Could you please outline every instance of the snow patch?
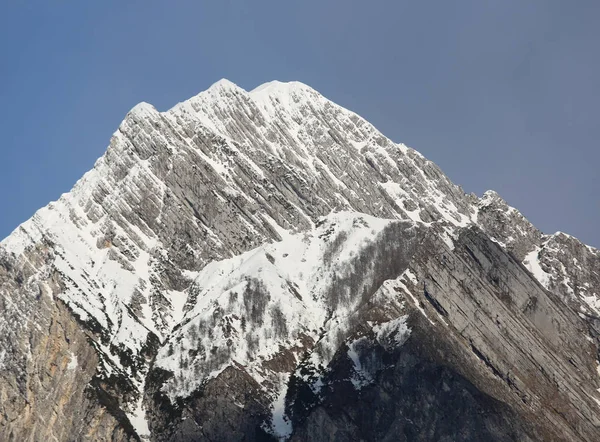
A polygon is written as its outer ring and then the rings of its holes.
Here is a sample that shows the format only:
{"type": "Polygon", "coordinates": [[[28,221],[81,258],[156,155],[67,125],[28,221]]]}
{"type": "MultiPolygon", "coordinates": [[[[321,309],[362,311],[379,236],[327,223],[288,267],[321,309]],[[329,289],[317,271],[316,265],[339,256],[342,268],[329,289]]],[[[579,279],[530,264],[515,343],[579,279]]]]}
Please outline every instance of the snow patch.
{"type": "MultiPolygon", "coordinates": [[[[303,339],[308,336],[316,342],[319,338],[320,329],[326,321],[332,305],[330,290],[335,278],[343,278],[352,260],[358,257],[363,249],[371,244],[392,221],[352,212],[339,212],[320,219],[312,231],[293,234],[280,229],[281,241],[265,245],[229,259],[210,263],[198,274],[191,289],[196,293],[196,303],[184,316],[188,320],[159,352],[154,364],[175,374],[164,387],[170,398],[184,397],[205,381],[214,377],[234,361],[241,366],[259,382],[263,382],[264,371],[261,364],[279,353],[281,349],[296,345],[301,348],[303,339]],[[197,354],[194,358],[187,357],[191,351],[197,354]]],[[[343,333],[347,318],[361,298],[349,296],[339,303],[328,323],[332,329],[338,327],[343,333]]],[[[326,339],[320,341],[325,354],[332,354],[340,343],[332,338],[331,342],[326,339]]]]}
{"type": "Polygon", "coordinates": [[[411,331],[407,324],[408,315],[402,316],[387,322],[373,326],[373,330],[376,334],[376,339],[386,350],[390,351],[403,345],[410,336],[411,331]]]}
{"type": "Polygon", "coordinates": [[[362,337],[349,343],[348,346],[347,354],[353,364],[354,372],[350,379],[355,389],[359,390],[373,382],[372,374],[366,369],[363,366],[360,360],[359,349],[361,345],[368,345],[369,341],[367,337],[362,337]]]}
{"type": "Polygon", "coordinates": [[[146,414],[142,404],[143,400],[143,395],[140,396],[135,405],[135,408],[131,412],[127,413],[130,422],[134,428],[138,436],[144,441],[150,440],[151,435],[146,417],[146,414]]]}
{"type": "Polygon", "coordinates": [[[544,271],[540,265],[539,256],[541,249],[540,247],[536,247],[534,250],[527,254],[523,261],[523,263],[525,266],[540,283],[544,287],[547,289],[550,287],[551,275],[544,271]]]}
{"type": "Polygon", "coordinates": [[[78,366],[78,360],[76,355],[72,353],[70,353],[70,359],[66,367],[67,370],[75,370],[78,366]]]}
{"type": "Polygon", "coordinates": [[[287,415],[285,408],[285,400],[287,392],[287,387],[289,379],[289,375],[281,375],[279,391],[271,406],[272,411],[271,430],[273,435],[281,441],[287,440],[291,436],[293,428],[290,420],[287,415]]]}

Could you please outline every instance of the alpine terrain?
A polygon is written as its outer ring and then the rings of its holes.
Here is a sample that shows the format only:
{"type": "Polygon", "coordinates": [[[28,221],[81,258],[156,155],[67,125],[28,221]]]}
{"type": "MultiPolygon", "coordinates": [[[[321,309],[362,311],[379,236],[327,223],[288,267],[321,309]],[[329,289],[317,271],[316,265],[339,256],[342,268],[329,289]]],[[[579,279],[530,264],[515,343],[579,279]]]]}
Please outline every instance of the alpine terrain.
{"type": "Polygon", "coordinates": [[[600,252],[563,233],[543,234],[492,190],[479,197],[466,193],[415,150],[389,140],[361,117],[337,105],[302,83],[270,82],[248,92],[223,79],[205,91],[163,113],[143,102],[132,109],[113,135],[106,153],[71,191],[39,211],[0,244],[0,441],[13,441],[596,441],[600,440],[600,252]]]}

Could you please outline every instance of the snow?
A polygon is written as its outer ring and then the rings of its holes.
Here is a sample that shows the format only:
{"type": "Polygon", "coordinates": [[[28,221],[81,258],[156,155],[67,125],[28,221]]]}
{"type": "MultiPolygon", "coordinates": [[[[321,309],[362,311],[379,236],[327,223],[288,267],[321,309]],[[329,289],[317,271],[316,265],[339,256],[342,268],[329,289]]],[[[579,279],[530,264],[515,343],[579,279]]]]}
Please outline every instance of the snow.
{"type": "Polygon", "coordinates": [[[283,82],[275,80],[263,84],[250,91],[249,94],[255,102],[262,103],[266,103],[275,98],[282,100],[283,107],[290,108],[290,99],[294,94],[311,93],[309,92],[317,93],[306,85],[297,81],[283,82]]]}
{"type": "Polygon", "coordinates": [[[150,440],[150,435],[151,435],[142,402],[143,400],[143,395],[141,395],[135,404],[135,408],[131,412],[127,413],[130,422],[134,428],[138,436],[144,441],[150,440]]]}
{"type": "Polygon", "coordinates": [[[328,176],[338,187],[339,188],[347,188],[346,184],[345,184],[339,179],[333,173],[328,166],[319,159],[318,161],[319,167],[321,167],[326,172],[328,176]]]}
{"type": "Polygon", "coordinates": [[[430,319],[417,298],[413,294],[407,285],[408,283],[414,287],[417,283],[417,279],[413,272],[408,268],[402,275],[393,282],[398,288],[402,289],[403,293],[408,296],[417,310],[433,325],[436,323],[430,319]]]}
{"type": "Polygon", "coordinates": [[[362,345],[368,343],[368,337],[362,337],[349,343],[347,354],[353,364],[354,373],[350,380],[356,390],[359,390],[373,382],[372,374],[368,370],[364,368],[360,360],[358,349],[362,345]]]}
{"type": "MultiPolygon", "coordinates": [[[[411,200],[410,194],[398,183],[391,181],[386,181],[388,182],[378,183],[395,202],[400,208],[404,207],[403,200],[411,200]]],[[[421,220],[420,213],[421,209],[417,208],[410,212],[408,209],[402,209],[403,213],[407,215],[411,220],[416,222],[426,224],[421,220]]]]}
{"type": "Polygon", "coordinates": [[[130,110],[129,114],[135,114],[141,116],[145,116],[155,114],[157,113],[157,110],[151,104],[144,102],[140,102],[130,110]]]}
{"type": "Polygon", "coordinates": [[[600,254],[600,250],[597,249],[591,246],[587,245],[586,246],[587,250],[593,254],[597,255],[600,254]]]}
{"type": "MultiPolygon", "coordinates": [[[[0,244],[1,249],[16,256],[22,255],[27,249],[41,245],[44,239],[54,244],[52,268],[61,273],[63,290],[53,294],[66,303],[76,316],[83,321],[97,321],[113,345],[93,344],[100,357],[99,371],[109,375],[116,372],[129,377],[139,391],[143,391],[143,383],[133,375],[132,367],[123,366],[119,355],[112,352],[112,348],[130,349],[136,356],[144,345],[149,331],[153,331],[160,338],[181,319],[186,293],[172,292],[163,293],[172,300],[173,310],[161,312],[167,324],[165,329],[153,314],[149,299],[154,271],[151,267],[151,249],[162,246],[148,227],[142,224],[124,223],[119,224],[108,218],[105,207],[119,204],[118,212],[132,210],[120,196],[126,192],[141,199],[136,193],[140,180],[151,182],[158,193],[164,192],[165,186],[152,172],[147,161],[140,160],[129,168],[126,176],[118,183],[114,182],[107,160],[103,157],[97,161],[93,169],[82,177],[70,192],[61,196],[58,200],[41,209],[0,244]],[[140,294],[142,315],[133,315],[129,308],[134,291],[140,294]],[[99,187],[108,192],[104,207],[100,207],[94,200],[94,191],[99,187]],[[112,232],[113,241],[104,238],[108,231],[112,232]],[[119,247],[112,245],[115,237],[121,242],[119,247]]],[[[156,109],[142,102],[130,112],[134,117],[156,115],[156,109]]],[[[150,434],[137,412],[131,416],[132,422],[141,434],[150,434]]],[[[76,355],[70,354],[65,369],[76,370],[79,364],[76,355]]],[[[123,136],[118,131],[114,136],[113,143],[125,143],[123,136]]],[[[47,283],[41,280],[40,284],[50,297],[53,293],[47,283]]]]}
{"type": "Polygon", "coordinates": [[[391,349],[396,348],[404,344],[410,335],[411,330],[408,327],[406,322],[408,318],[408,315],[404,315],[387,322],[373,326],[376,336],[378,342],[387,349],[391,349]]]}
{"type": "MultiPolygon", "coordinates": [[[[152,282],[157,277],[153,255],[169,259],[163,246],[146,223],[115,222],[107,213],[128,214],[132,211],[125,196],[142,199],[138,184],[147,181],[158,195],[166,196],[167,186],[153,171],[150,160],[133,157],[133,164],[126,164],[126,177],[116,182],[108,163],[124,161],[117,151],[133,149],[126,133],[128,126],[148,117],[171,127],[192,155],[197,155],[224,180],[215,196],[225,203],[233,194],[255,205],[252,195],[239,184],[227,155],[236,156],[253,179],[262,180],[267,176],[253,152],[260,149],[284,160],[288,171],[301,177],[302,184],[312,189],[320,181],[332,182],[338,202],[332,205],[351,209],[351,196],[358,196],[352,178],[357,166],[368,159],[384,172],[379,186],[401,209],[387,216],[411,219],[415,224],[432,225],[421,220],[428,211],[441,213],[442,239],[451,249],[457,230],[477,221],[478,209],[503,200],[493,191],[486,192],[478,203],[467,207],[446,191],[451,182],[425,173],[432,164],[416,151],[386,139],[376,128],[353,112],[335,105],[310,87],[298,82],[269,82],[247,92],[225,78],[198,95],[160,114],[150,103],[140,103],[131,110],[112,140],[109,150],[69,193],[42,209],[0,243],[2,249],[16,256],[46,239],[56,244],[54,267],[65,275],[63,292],[55,294],[83,321],[97,320],[115,346],[132,350],[135,355],[142,348],[150,331],[174,344],[175,352],[170,356],[168,344],[161,349],[155,363],[177,375],[166,387],[171,398],[186,395],[234,362],[241,365],[267,390],[273,401],[272,432],[283,439],[292,431],[284,408],[286,378],[267,373],[262,366],[282,348],[301,347],[304,336],[317,341],[325,356],[312,352],[309,363],[322,368],[338,347],[337,335],[345,336],[355,304],[342,304],[333,309],[327,296],[335,275],[343,276],[354,259],[393,221],[345,211],[331,214],[314,225],[309,211],[290,202],[292,212],[311,228],[305,233],[291,233],[262,211],[252,216],[269,224],[282,240],[225,260],[211,262],[199,272],[183,272],[199,293],[196,304],[186,307],[189,291],[159,290],[169,303],[161,311],[151,304],[152,282]],[[257,281],[268,295],[260,324],[242,324],[248,315],[243,293],[252,286],[249,281],[257,281]],[[182,367],[182,360],[199,348],[231,351],[218,360],[202,356],[182,367]],[[331,156],[347,157],[341,174],[322,161],[324,142],[331,143],[331,156]],[[187,131],[218,140],[224,151],[198,149],[187,131]],[[329,110],[336,123],[323,131],[324,123],[306,109],[329,110]],[[252,117],[254,123],[250,129],[241,127],[231,115],[232,108],[252,117]],[[211,336],[201,334],[198,327],[218,316],[211,336]],[[139,295],[142,315],[129,313],[133,294],[139,295]],[[104,238],[108,229],[125,245],[119,248],[104,238]],[[107,194],[104,206],[96,202],[98,190],[107,194]],[[339,239],[340,247],[329,257],[328,248],[339,239]],[[276,333],[274,324],[280,322],[286,333],[276,333]]],[[[378,295],[391,297],[400,288],[409,303],[434,325],[417,299],[418,277],[408,269],[397,280],[385,282],[378,295]]],[[[372,327],[377,340],[383,345],[400,347],[410,335],[405,315],[372,327]]],[[[524,264],[546,289],[554,276],[541,269],[538,246],[525,257],[524,264]]],[[[96,344],[105,372],[121,370],[130,376],[132,370],[121,366],[120,358],[105,345],[96,344]]],[[[370,378],[359,358],[360,338],[348,344],[348,354],[358,375],[354,381],[358,387],[370,378]]],[[[149,434],[140,398],[128,415],[140,436],[149,434]]],[[[151,132],[157,148],[174,149],[173,156],[182,153],[159,131],[151,132]]],[[[592,308],[600,312],[600,299],[594,294],[581,298],[592,308]]],[[[209,240],[222,245],[218,228],[205,227],[209,240]]],[[[323,386],[322,372],[310,380],[316,392],[323,386]]],[[[73,354],[66,367],[71,370],[79,365],[73,354]]],[[[561,283],[572,293],[572,281],[565,276],[561,283]]],[[[258,234],[255,225],[244,219],[249,230],[258,234]]],[[[138,389],[143,391],[143,381],[132,380],[138,389]]],[[[504,239],[509,243],[518,240],[518,234],[504,239]]],[[[298,363],[303,354],[300,350],[293,355],[298,363]]],[[[333,204],[321,199],[322,208],[333,204]]],[[[509,206],[511,216],[518,212],[509,206]]]]}
{"type": "Polygon", "coordinates": [[[539,282],[547,289],[550,287],[551,275],[544,271],[541,267],[539,260],[539,254],[541,250],[541,247],[537,247],[525,256],[523,263],[526,267],[539,282]]]}
{"type": "Polygon", "coordinates": [[[594,294],[587,296],[582,296],[583,301],[598,314],[600,314],[600,299],[594,294]]]}
{"type": "MultiPolygon", "coordinates": [[[[353,340],[347,344],[347,356],[352,361],[353,367],[353,372],[349,380],[350,380],[356,390],[360,390],[373,382],[375,373],[378,369],[382,368],[381,363],[374,359],[370,353],[366,358],[366,366],[361,360],[361,348],[370,348],[373,342],[368,336],[363,336],[353,340]]],[[[403,345],[410,335],[410,331],[406,323],[408,315],[404,315],[386,322],[372,326],[375,336],[376,341],[388,351],[393,351],[403,345]]]]}
{"type": "Polygon", "coordinates": [[[578,242],[577,238],[573,237],[573,236],[561,231],[556,231],[552,236],[560,237],[563,236],[567,238],[577,240],[578,242]]]}
{"type": "Polygon", "coordinates": [[[184,316],[184,307],[187,301],[187,293],[175,291],[176,290],[169,290],[167,293],[167,298],[170,301],[172,309],[172,322],[174,325],[179,324],[182,320],[184,316]]]}
{"type": "Polygon", "coordinates": [[[68,363],[66,367],[67,370],[75,370],[78,366],[78,362],[76,354],[70,353],[70,358],[68,363]]]}
{"type": "MultiPolygon", "coordinates": [[[[183,369],[179,359],[170,355],[168,346],[161,349],[155,361],[156,366],[176,373],[174,377],[189,380],[182,385],[170,380],[165,390],[171,398],[185,396],[206,380],[218,374],[234,360],[258,380],[262,377],[261,361],[265,361],[278,353],[281,346],[289,348],[304,335],[318,340],[318,331],[326,321],[329,301],[326,295],[335,275],[342,275],[349,263],[383,231],[394,220],[386,220],[351,212],[340,212],[324,217],[313,231],[294,234],[281,230],[282,241],[265,245],[230,259],[209,263],[198,275],[193,284],[200,290],[196,304],[183,318],[184,324],[171,339],[175,355],[187,355],[190,349],[205,348],[227,348],[228,355],[217,365],[198,357],[183,369]],[[252,281],[256,281],[267,296],[263,307],[264,313],[260,323],[251,323],[244,295],[252,281]],[[203,323],[211,324],[215,314],[222,318],[213,327],[212,336],[201,336],[195,331],[203,323]],[[285,324],[286,335],[278,335],[275,329],[285,324]],[[327,258],[330,247],[338,244],[335,255],[327,258]],[[245,331],[241,321],[242,316],[247,318],[245,331]],[[223,328],[231,331],[225,335],[223,328]]],[[[329,323],[332,328],[344,329],[346,322],[344,318],[354,309],[353,305],[338,305],[329,323]]],[[[337,342],[324,340],[323,345],[334,348],[337,342]]]]}
{"type": "Polygon", "coordinates": [[[284,374],[280,376],[279,383],[279,392],[276,397],[271,406],[272,410],[272,420],[271,422],[272,426],[271,430],[273,435],[281,441],[287,440],[291,436],[293,429],[292,424],[285,411],[285,400],[287,392],[287,387],[289,379],[289,374],[284,374]]]}
{"type": "Polygon", "coordinates": [[[414,285],[416,285],[418,281],[417,276],[409,269],[408,269],[402,274],[414,285]]]}
{"type": "Polygon", "coordinates": [[[218,90],[239,89],[239,86],[227,79],[223,78],[214,83],[210,86],[208,90],[211,91],[218,90]]]}
{"type": "Polygon", "coordinates": [[[479,206],[481,207],[485,207],[490,205],[495,202],[502,201],[503,201],[499,194],[496,192],[492,190],[488,190],[483,193],[479,206]]]}

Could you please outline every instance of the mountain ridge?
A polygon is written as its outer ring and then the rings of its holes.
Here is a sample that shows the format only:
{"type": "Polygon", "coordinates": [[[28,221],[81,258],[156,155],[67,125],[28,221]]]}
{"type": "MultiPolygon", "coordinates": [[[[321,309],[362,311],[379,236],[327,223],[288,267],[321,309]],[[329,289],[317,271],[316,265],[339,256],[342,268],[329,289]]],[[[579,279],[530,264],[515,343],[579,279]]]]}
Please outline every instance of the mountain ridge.
{"type": "MultiPolygon", "coordinates": [[[[384,363],[374,372],[362,368],[359,348],[373,346],[394,355],[400,350],[382,338],[370,338],[375,329],[395,332],[399,316],[411,336],[419,336],[418,327],[454,327],[463,320],[448,309],[457,303],[426,287],[446,285],[430,272],[445,273],[420,250],[424,242],[472,275],[489,262],[502,263],[502,269],[486,268],[488,282],[475,284],[484,292],[507,296],[531,314],[538,334],[573,344],[575,325],[562,325],[568,333],[555,332],[536,314],[537,305],[554,306],[557,301],[542,292],[546,289],[581,316],[572,323],[591,328],[585,338],[591,343],[598,339],[600,253],[568,235],[544,235],[492,190],[479,199],[453,184],[438,167],[413,149],[390,141],[360,116],[337,105],[302,83],[269,82],[249,92],[224,79],[203,92],[161,113],[147,103],[136,104],[113,135],[108,150],[70,191],[38,212],[0,243],[0,256],[6,273],[0,281],[0,291],[8,301],[5,319],[35,310],[51,323],[70,312],[92,349],[98,355],[97,367],[73,384],[93,393],[90,405],[101,404],[90,419],[105,422],[111,416],[120,430],[130,437],[178,440],[195,433],[186,423],[186,413],[196,421],[218,422],[195,394],[225,376],[253,387],[260,430],[283,437],[294,437],[292,421],[311,418],[293,409],[301,401],[290,385],[320,385],[326,377],[323,367],[338,363],[342,349],[354,364],[349,378],[359,392],[389,368],[384,363]],[[305,240],[325,250],[310,258],[336,277],[316,289],[303,288],[303,277],[279,263],[289,257],[294,267],[303,268],[292,251],[302,249],[305,240]],[[250,252],[253,271],[233,277],[217,277],[215,293],[203,286],[208,270],[220,271],[250,252]],[[296,315],[314,301],[311,314],[319,319],[313,324],[296,315]],[[522,287],[537,293],[533,307],[521,298],[522,287]],[[367,232],[363,246],[352,245],[353,234],[367,232]],[[513,290],[513,276],[502,279],[507,265],[521,284],[513,290]],[[163,407],[174,407],[175,423],[168,423],[163,407]],[[278,274],[275,286],[262,273],[266,268],[278,274]],[[196,334],[195,348],[181,344],[189,338],[184,333],[196,334]],[[43,299],[50,307],[39,308],[27,299],[43,299]],[[373,227],[386,220],[379,232],[388,239],[382,243],[373,227]],[[354,326],[366,334],[353,342],[354,326]],[[220,332],[221,347],[208,346],[220,332]],[[338,255],[350,245],[357,255],[338,255]],[[66,310],[56,314],[54,303],[64,303],[66,310]],[[532,275],[541,288],[533,288],[526,275],[532,275]],[[278,249],[288,243],[297,245],[284,252],[278,249]],[[337,255],[340,267],[327,263],[337,255]],[[209,342],[197,337],[208,332],[209,342]]],[[[30,361],[11,358],[9,398],[28,390],[37,373],[30,361]],[[20,371],[28,374],[24,382],[14,374],[20,371]]],[[[36,324],[26,322],[2,340],[3,348],[33,354],[36,332],[36,324]]],[[[496,364],[482,349],[481,335],[469,336],[472,352],[496,374],[496,364]]],[[[61,354],[65,377],[80,358],[61,354]]],[[[591,360],[580,361],[587,383],[600,383],[590,375],[591,360]]],[[[508,378],[507,383],[522,395],[527,383],[508,378]]],[[[235,414],[254,433],[256,424],[248,416],[235,414]]],[[[480,369],[464,373],[466,379],[483,379],[480,369]]],[[[507,367],[520,367],[510,357],[502,362],[507,367]]],[[[570,322],[553,312],[560,324],[570,322]]],[[[502,392],[506,404],[513,400],[502,392]]]]}

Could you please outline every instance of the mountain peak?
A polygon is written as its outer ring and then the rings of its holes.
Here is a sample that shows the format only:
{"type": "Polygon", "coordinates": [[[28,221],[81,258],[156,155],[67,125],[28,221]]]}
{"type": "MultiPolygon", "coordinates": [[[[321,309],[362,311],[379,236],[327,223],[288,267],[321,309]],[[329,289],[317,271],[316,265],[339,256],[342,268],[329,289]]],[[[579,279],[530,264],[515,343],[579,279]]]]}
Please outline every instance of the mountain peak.
{"type": "Polygon", "coordinates": [[[211,85],[208,89],[209,91],[224,90],[241,89],[240,87],[231,81],[225,78],[222,78],[216,82],[211,85]]]}
{"type": "Polygon", "coordinates": [[[140,102],[131,109],[128,113],[129,114],[142,115],[149,114],[153,114],[157,113],[157,112],[156,108],[152,105],[146,102],[140,102]]]}
{"type": "Polygon", "coordinates": [[[499,207],[508,207],[507,203],[496,191],[492,190],[487,190],[482,196],[479,202],[479,207],[486,207],[490,206],[499,207]]]}
{"type": "Polygon", "coordinates": [[[274,99],[280,104],[289,107],[300,101],[305,101],[300,97],[310,97],[310,99],[315,99],[322,96],[317,91],[306,85],[300,82],[296,81],[283,82],[275,80],[263,84],[253,89],[249,94],[254,101],[259,104],[265,104],[274,99]]]}
{"type": "Polygon", "coordinates": [[[314,90],[306,84],[298,81],[293,81],[283,82],[278,80],[274,80],[262,84],[256,87],[250,91],[250,94],[256,94],[267,91],[273,92],[278,91],[305,90],[314,90]]]}
{"type": "Polygon", "coordinates": [[[520,422],[531,422],[530,404],[546,437],[517,437],[521,440],[597,440],[597,351],[596,314],[600,314],[600,256],[579,243],[555,236],[552,243],[493,190],[476,200],[450,181],[436,165],[411,149],[392,142],[367,121],[299,82],[270,81],[249,92],[225,79],[162,114],[147,102],[134,106],[112,138],[107,152],[70,192],[40,211],[0,244],[0,393],[10,399],[0,404],[0,439],[31,440],[40,428],[62,441],[87,430],[92,419],[104,419],[87,440],[129,440],[133,439],[174,440],[190,431],[190,439],[235,440],[243,431],[250,441],[258,430],[299,441],[320,439],[319,435],[346,431],[348,420],[335,417],[364,414],[347,438],[372,431],[371,422],[383,422],[372,410],[389,409],[393,418],[379,434],[405,427],[405,416],[417,407],[425,416],[408,430],[415,435],[441,419],[459,423],[437,438],[451,440],[476,428],[500,428],[498,437],[478,433],[479,440],[500,440],[520,422]],[[417,397],[402,386],[415,381],[412,359],[425,375],[424,390],[417,397]],[[481,421],[482,416],[501,416],[500,401],[513,410],[502,427],[481,421]],[[368,386],[373,405],[360,408],[360,389],[368,386]],[[562,424],[562,416],[582,416],[573,429],[562,424]],[[55,419],[55,403],[64,403],[63,419],[55,419]],[[322,425],[322,406],[334,411],[322,425]],[[457,404],[462,418],[446,418],[457,404]],[[120,431],[132,433],[132,438],[112,437],[120,431]],[[223,413],[213,414],[214,403],[219,403],[223,413]],[[557,391],[570,392],[557,402],[557,391]],[[453,355],[441,361],[431,355],[453,355]],[[106,415],[107,397],[113,414],[106,415]],[[38,368],[52,366],[55,374],[38,368]]]}

